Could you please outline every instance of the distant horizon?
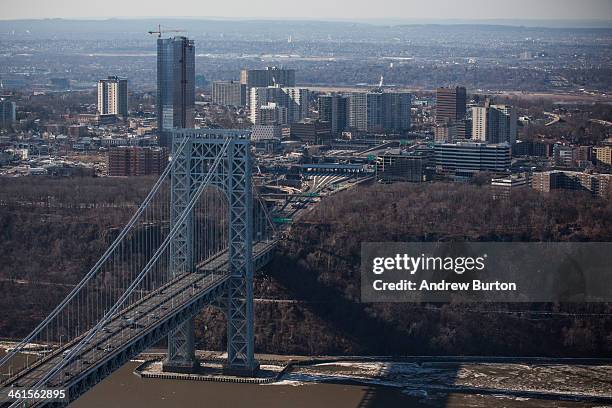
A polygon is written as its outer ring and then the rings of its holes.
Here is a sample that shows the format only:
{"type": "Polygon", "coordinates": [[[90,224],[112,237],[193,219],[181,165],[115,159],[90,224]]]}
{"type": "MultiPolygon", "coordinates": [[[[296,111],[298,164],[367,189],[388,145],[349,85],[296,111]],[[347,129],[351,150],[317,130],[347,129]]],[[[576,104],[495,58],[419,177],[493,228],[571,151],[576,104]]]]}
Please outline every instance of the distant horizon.
{"type": "Polygon", "coordinates": [[[424,2],[417,0],[379,0],[374,3],[370,0],[310,0],[306,3],[289,0],[234,0],[230,2],[203,2],[199,0],[180,0],[173,2],[158,0],[149,0],[145,3],[128,2],[120,0],[109,0],[85,4],[79,0],[22,0],[4,5],[1,19],[10,20],[60,18],[67,19],[99,19],[114,18],[118,19],[167,18],[214,19],[239,21],[250,20],[279,21],[302,21],[394,22],[469,22],[477,24],[481,22],[510,22],[517,21],[555,24],[566,22],[582,25],[594,23],[612,27],[612,0],[514,0],[510,2],[491,2],[487,0],[431,0],[424,2]]]}
{"type": "Polygon", "coordinates": [[[133,20],[144,21],[148,20],[167,21],[178,21],[182,20],[197,21],[210,21],[229,22],[233,21],[246,22],[292,22],[327,23],[350,23],[374,25],[388,25],[392,26],[407,25],[484,25],[518,27],[524,26],[535,28],[612,28],[612,19],[576,18],[482,18],[475,19],[461,18],[344,18],[288,17],[280,18],[256,17],[192,16],[107,16],[102,17],[85,16],[81,17],[51,17],[29,18],[8,18],[0,17],[0,23],[12,22],[65,21],[93,22],[108,21],[128,21],[133,20]]]}

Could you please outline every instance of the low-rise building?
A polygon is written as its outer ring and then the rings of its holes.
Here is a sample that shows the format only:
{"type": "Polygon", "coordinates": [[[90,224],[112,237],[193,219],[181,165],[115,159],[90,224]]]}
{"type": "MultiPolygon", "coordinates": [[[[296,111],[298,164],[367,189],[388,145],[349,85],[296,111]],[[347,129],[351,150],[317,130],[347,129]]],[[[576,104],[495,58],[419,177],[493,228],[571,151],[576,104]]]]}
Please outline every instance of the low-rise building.
{"type": "Polygon", "coordinates": [[[84,125],[70,125],[68,129],[68,135],[72,138],[78,138],[82,137],[87,136],[88,132],[88,127],[84,125]]]}
{"type": "Polygon", "coordinates": [[[168,163],[168,151],[164,148],[140,147],[131,146],[127,147],[111,148],[108,153],[108,176],[131,176],[160,175],[164,170],[168,163]]]}
{"type": "Polygon", "coordinates": [[[612,166],[612,146],[601,146],[601,147],[597,147],[593,149],[595,160],[597,164],[612,166]]]}
{"type": "Polygon", "coordinates": [[[537,191],[547,193],[557,189],[584,191],[591,193],[594,197],[610,198],[611,194],[612,174],[594,174],[582,172],[566,171],[549,171],[545,172],[533,173],[532,188],[537,191]]]}
{"type": "Polygon", "coordinates": [[[282,126],[278,125],[254,125],[252,129],[251,135],[251,139],[254,141],[267,140],[272,139],[276,139],[280,140],[282,137],[282,126]]]}
{"type": "Polygon", "coordinates": [[[446,143],[436,144],[434,148],[434,153],[435,165],[445,171],[461,170],[476,171],[505,172],[510,168],[511,160],[510,145],[506,143],[498,144],[491,144],[467,142],[458,142],[456,143],[446,143]]]}
{"type": "Polygon", "coordinates": [[[331,141],[332,136],[331,131],[331,127],[329,122],[324,122],[311,120],[299,122],[291,124],[290,133],[292,139],[299,140],[304,143],[312,145],[329,144],[331,141]]]}
{"type": "Polygon", "coordinates": [[[458,128],[456,123],[442,123],[436,125],[434,129],[434,138],[435,142],[440,143],[446,143],[451,142],[458,138],[458,128]]]}
{"type": "Polygon", "coordinates": [[[499,178],[494,178],[491,180],[491,184],[493,191],[493,197],[496,199],[509,198],[514,192],[522,190],[530,186],[531,179],[527,173],[521,173],[519,174],[513,174],[499,178]]]}

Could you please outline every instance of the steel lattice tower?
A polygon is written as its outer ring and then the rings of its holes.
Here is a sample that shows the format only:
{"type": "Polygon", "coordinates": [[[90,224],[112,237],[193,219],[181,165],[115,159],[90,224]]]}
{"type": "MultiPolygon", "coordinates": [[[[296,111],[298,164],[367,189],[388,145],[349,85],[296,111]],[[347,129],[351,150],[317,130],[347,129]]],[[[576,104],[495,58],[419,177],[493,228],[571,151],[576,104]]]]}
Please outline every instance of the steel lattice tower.
{"type": "MultiPolygon", "coordinates": [[[[253,314],[253,203],[250,142],[250,132],[237,130],[196,129],[173,130],[173,159],[176,163],[171,176],[171,222],[173,226],[203,181],[217,156],[223,153],[223,146],[226,140],[230,140],[227,152],[213,175],[211,183],[226,195],[229,214],[229,238],[228,247],[230,280],[227,293],[219,303],[227,316],[227,347],[228,357],[226,372],[238,374],[253,374],[259,367],[254,357],[253,314]],[[187,137],[186,146],[177,154],[179,147],[187,137]]],[[[191,372],[197,368],[195,356],[193,318],[168,335],[168,356],[163,368],[173,371],[191,372]]],[[[193,222],[193,213],[183,223],[170,248],[170,258],[169,273],[174,275],[195,272],[193,222]]]]}

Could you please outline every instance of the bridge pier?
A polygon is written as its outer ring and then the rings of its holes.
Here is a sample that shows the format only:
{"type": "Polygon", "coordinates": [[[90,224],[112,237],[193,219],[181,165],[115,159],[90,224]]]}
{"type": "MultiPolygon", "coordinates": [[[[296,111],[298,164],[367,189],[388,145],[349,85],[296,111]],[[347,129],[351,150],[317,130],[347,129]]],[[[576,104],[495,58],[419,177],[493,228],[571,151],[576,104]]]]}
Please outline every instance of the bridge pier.
{"type": "Polygon", "coordinates": [[[169,335],[168,352],[167,357],[162,363],[163,371],[187,374],[196,373],[200,370],[200,364],[195,355],[194,332],[194,318],[190,318],[189,320],[181,325],[169,335]]]}
{"type": "MultiPolygon", "coordinates": [[[[205,129],[194,130],[183,129],[173,131],[173,142],[172,203],[173,220],[180,215],[206,177],[216,158],[222,154],[223,161],[212,176],[211,184],[225,193],[229,209],[229,241],[228,245],[230,281],[226,295],[227,339],[228,358],[225,371],[234,375],[252,376],[258,371],[259,365],[254,358],[253,307],[253,222],[252,161],[249,132],[242,131],[205,129]],[[222,148],[228,138],[230,142],[225,153],[222,148]],[[186,143],[182,151],[177,151],[186,139],[186,143]]],[[[168,357],[164,363],[164,370],[188,373],[199,368],[195,356],[193,318],[168,335],[168,357]]],[[[177,275],[194,271],[197,260],[193,259],[194,240],[192,215],[181,226],[181,233],[176,235],[170,251],[170,273],[177,275]]]]}
{"type": "MultiPolygon", "coordinates": [[[[175,162],[171,176],[171,223],[174,227],[177,220],[187,207],[187,205],[197,190],[197,186],[192,179],[191,156],[193,152],[190,142],[179,152],[179,148],[182,144],[183,138],[172,137],[173,158],[175,162]]],[[[192,317],[168,335],[168,350],[167,357],[163,364],[163,369],[170,372],[193,373],[198,369],[199,365],[195,356],[194,333],[194,322],[192,317]]],[[[170,247],[169,272],[174,277],[193,272],[194,268],[193,216],[192,212],[180,226],[180,229],[170,247]]]]}

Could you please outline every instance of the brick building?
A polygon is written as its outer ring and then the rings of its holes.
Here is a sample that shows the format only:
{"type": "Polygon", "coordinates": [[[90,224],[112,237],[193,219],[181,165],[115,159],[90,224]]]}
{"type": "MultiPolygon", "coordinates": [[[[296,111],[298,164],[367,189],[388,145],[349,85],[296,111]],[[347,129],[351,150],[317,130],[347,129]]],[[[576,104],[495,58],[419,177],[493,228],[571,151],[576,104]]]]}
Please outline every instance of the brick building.
{"type": "Polygon", "coordinates": [[[108,153],[108,176],[131,176],[160,175],[164,170],[168,163],[168,151],[164,148],[121,146],[123,147],[111,148],[108,153]]]}

